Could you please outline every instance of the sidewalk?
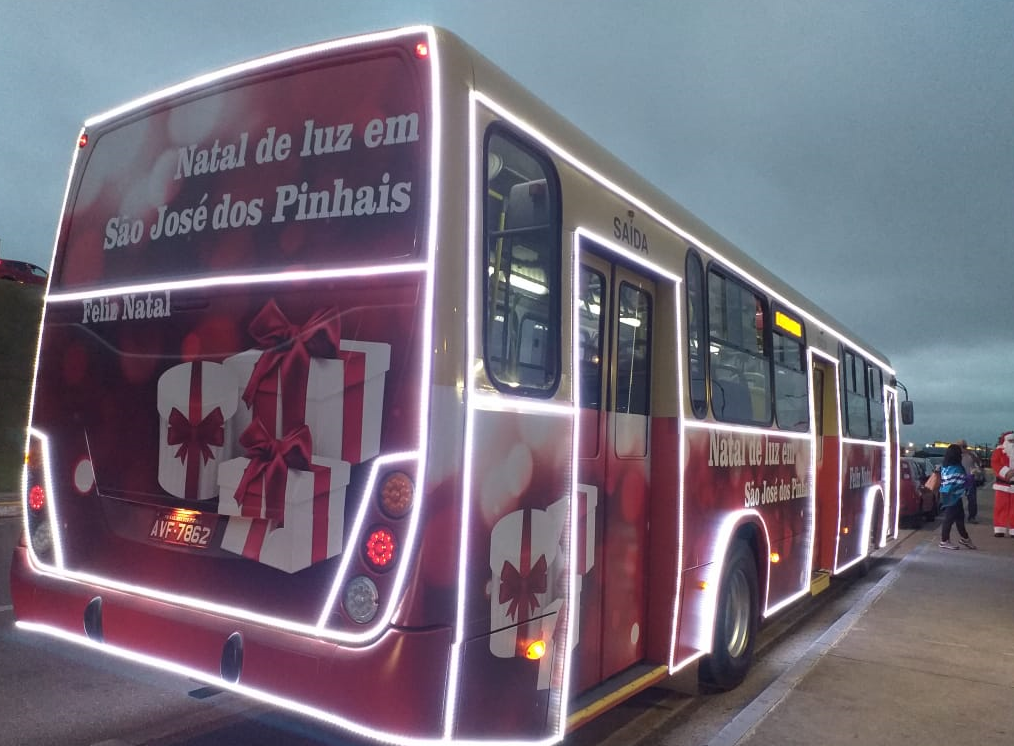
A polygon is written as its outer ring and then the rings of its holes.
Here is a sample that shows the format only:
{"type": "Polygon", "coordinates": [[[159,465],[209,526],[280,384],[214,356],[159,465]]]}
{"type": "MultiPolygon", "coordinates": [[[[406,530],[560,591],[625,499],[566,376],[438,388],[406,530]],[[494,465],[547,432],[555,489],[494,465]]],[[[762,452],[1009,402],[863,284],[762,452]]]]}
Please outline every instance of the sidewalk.
{"type": "Polygon", "coordinates": [[[863,744],[901,746],[1011,744],[1014,739],[1014,538],[994,538],[992,530],[992,489],[980,488],[979,524],[967,526],[977,551],[939,549],[940,519],[934,532],[924,529],[924,538],[859,604],[824,635],[804,657],[710,741],[710,746],[831,746],[863,744]]]}

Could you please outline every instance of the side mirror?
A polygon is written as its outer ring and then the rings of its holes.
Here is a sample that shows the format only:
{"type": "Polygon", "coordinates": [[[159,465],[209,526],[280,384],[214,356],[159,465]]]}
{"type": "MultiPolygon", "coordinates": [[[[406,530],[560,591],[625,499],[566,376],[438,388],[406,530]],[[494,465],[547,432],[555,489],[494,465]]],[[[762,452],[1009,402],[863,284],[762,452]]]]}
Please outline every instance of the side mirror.
{"type": "Polygon", "coordinates": [[[901,415],[902,423],[906,425],[910,425],[914,423],[914,403],[909,400],[901,401],[901,415]]]}

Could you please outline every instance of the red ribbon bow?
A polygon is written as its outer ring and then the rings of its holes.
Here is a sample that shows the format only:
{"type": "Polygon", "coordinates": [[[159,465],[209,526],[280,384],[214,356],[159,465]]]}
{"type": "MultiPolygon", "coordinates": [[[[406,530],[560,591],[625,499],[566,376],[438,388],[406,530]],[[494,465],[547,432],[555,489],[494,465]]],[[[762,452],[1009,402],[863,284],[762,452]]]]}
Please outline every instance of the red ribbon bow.
{"type": "Polygon", "coordinates": [[[241,507],[241,515],[260,517],[260,499],[263,498],[265,504],[264,517],[274,521],[279,527],[283,525],[285,491],[288,469],[309,470],[312,451],[312,438],[310,430],[305,424],[290,432],[278,441],[272,437],[260,420],[255,419],[240,437],[240,444],[246,448],[249,461],[235,494],[236,501],[241,507]],[[264,477],[262,487],[260,479],[264,477]]]}
{"type": "Polygon", "coordinates": [[[291,430],[301,424],[305,416],[305,403],[310,357],[336,359],[340,343],[341,329],[338,311],[333,307],[316,311],[303,326],[292,324],[273,300],[269,300],[251,322],[248,330],[255,341],[257,348],[263,350],[255,366],[242,398],[248,406],[253,406],[254,399],[262,383],[274,376],[277,370],[281,373],[283,403],[286,408],[283,412],[282,432],[291,430]]]}
{"type": "Polygon", "coordinates": [[[504,561],[500,577],[499,603],[511,602],[506,613],[513,619],[523,621],[530,618],[532,613],[539,605],[536,594],[547,592],[547,561],[544,553],[529,570],[518,570],[508,561],[504,561]]]}
{"type": "Polygon", "coordinates": [[[224,417],[219,407],[215,407],[202,421],[195,422],[190,419],[174,406],[168,418],[167,444],[180,446],[174,455],[185,463],[188,458],[199,453],[206,465],[214,456],[210,446],[222,446],[224,442],[224,417]]]}

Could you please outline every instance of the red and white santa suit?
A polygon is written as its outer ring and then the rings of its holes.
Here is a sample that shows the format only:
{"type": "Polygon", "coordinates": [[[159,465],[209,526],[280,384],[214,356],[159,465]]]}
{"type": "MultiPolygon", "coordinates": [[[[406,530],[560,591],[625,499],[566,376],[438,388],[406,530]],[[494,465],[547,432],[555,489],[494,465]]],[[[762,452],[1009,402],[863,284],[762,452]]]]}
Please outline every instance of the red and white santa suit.
{"type": "Polygon", "coordinates": [[[995,475],[995,480],[993,486],[995,498],[994,505],[994,535],[1000,537],[1009,535],[1014,537],[1014,432],[1006,432],[1001,435],[997,446],[992,453],[991,466],[995,475]]]}

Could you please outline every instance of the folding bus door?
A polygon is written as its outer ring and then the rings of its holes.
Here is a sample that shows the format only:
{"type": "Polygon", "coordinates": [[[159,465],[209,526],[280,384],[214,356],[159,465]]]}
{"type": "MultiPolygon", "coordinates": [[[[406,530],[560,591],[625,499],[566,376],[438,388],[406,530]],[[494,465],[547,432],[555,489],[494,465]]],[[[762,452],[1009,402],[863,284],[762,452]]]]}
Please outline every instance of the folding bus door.
{"type": "Polygon", "coordinates": [[[610,259],[610,255],[586,241],[582,245],[580,274],[578,387],[581,404],[579,480],[597,494],[597,535],[596,572],[586,579],[578,687],[583,690],[645,658],[647,604],[650,372],[651,366],[652,318],[655,290],[655,282],[610,259]]]}

